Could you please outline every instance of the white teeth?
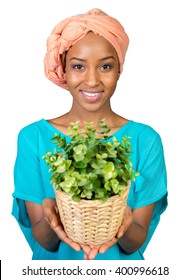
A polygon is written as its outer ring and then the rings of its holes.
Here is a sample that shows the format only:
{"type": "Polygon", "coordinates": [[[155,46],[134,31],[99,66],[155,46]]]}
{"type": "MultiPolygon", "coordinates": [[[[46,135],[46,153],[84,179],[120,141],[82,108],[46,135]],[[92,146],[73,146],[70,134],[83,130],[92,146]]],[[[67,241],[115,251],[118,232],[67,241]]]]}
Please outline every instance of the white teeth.
{"type": "Polygon", "coordinates": [[[90,97],[94,97],[98,95],[100,93],[91,93],[82,91],[84,92],[82,93],[90,97]]]}

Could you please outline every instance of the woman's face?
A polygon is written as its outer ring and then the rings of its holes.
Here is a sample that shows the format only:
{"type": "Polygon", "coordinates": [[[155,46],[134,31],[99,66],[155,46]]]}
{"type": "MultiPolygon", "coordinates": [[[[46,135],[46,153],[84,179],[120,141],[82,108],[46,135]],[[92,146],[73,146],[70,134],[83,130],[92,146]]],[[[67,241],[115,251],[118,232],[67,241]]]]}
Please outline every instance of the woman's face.
{"type": "Polygon", "coordinates": [[[68,88],[73,97],[73,104],[78,110],[82,108],[87,111],[93,112],[110,108],[110,99],[114,92],[116,87],[117,81],[119,77],[119,63],[118,59],[117,54],[113,46],[102,36],[96,35],[92,32],[89,32],[85,37],[80,40],[68,50],[66,57],[66,77],[68,88]]]}

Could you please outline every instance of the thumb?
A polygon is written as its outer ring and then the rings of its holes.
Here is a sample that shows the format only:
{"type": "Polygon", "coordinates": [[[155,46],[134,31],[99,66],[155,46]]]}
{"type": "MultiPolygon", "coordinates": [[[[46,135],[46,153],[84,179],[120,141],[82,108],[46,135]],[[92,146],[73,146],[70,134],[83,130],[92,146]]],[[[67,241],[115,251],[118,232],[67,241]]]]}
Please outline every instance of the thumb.
{"type": "Polygon", "coordinates": [[[121,225],[117,233],[117,238],[121,238],[123,235],[127,230],[131,224],[133,220],[132,212],[130,208],[130,207],[127,206],[125,209],[123,220],[121,225]]]}
{"type": "Polygon", "coordinates": [[[55,199],[47,198],[46,200],[45,198],[42,204],[43,208],[44,217],[48,223],[49,223],[52,228],[56,228],[54,227],[58,226],[59,222],[59,218],[58,216],[56,203],[55,199]]]}

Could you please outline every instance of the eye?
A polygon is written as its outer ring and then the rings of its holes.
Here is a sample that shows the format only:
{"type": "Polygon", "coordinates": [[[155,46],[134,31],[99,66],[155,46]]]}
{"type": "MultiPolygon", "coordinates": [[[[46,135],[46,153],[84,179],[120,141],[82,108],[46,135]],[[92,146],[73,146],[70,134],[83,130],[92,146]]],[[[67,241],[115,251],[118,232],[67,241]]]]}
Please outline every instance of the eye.
{"type": "Polygon", "coordinates": [[[78,70],[83,70],[84,68],[85,67],[81,64],[73,64],[72,67],[74,69],[80,71],[78,70]]]}
{"type": "Polygon", "coordinates": [[[99,68],[105,71],[111,70],[112,69],[112,65],[110,64],[104,64],[99,68]]]}

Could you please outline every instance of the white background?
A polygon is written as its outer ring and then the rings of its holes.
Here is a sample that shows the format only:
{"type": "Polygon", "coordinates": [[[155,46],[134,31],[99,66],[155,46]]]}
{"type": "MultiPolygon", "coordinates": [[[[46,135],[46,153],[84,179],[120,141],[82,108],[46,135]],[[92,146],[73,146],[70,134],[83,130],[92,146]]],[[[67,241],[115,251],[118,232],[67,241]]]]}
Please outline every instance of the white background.
{"type": "Polygon", "coordinates": [[[135,0],[131,1],[125,0],[104,1],[100,0],[71,0],[67,1],[59,0],[34,0],[30,1],[18,0],[1,1],[0,12],[0,80],[0,119],[1,123],[0,132],[0,228],[0,259],[20,264],[31,260],[31,253],[21,232],[15,220],[11,215],[13,184],[13,170],[16,153],[17,134],[22,127],[36,120],[55,117],[68,111],[71,103],[71,99],[68,92],[58,87],[46,79],[43,72],[43,62],[46,46],[46,40],[54,26],[60,21],[66,17],[85,12],[90,9],[98,7],[119,20],[123,25],[130,38],[130,42],[123,73],[120,78],[117,90],[112,99],[113,109],[126,118],[145,123],[150,125],[160,133],[164,146],[168,175],[169,205],[167,210],[162,216],[161,221],[145,254],[146,261],[151,261],[158,263],[176,265],[183,269],[186,264],[184,253],[188,253],[188,182],[188,120],[189,120],[187,95],[189,94],[189,22],[187,0],[135,0]]]}

